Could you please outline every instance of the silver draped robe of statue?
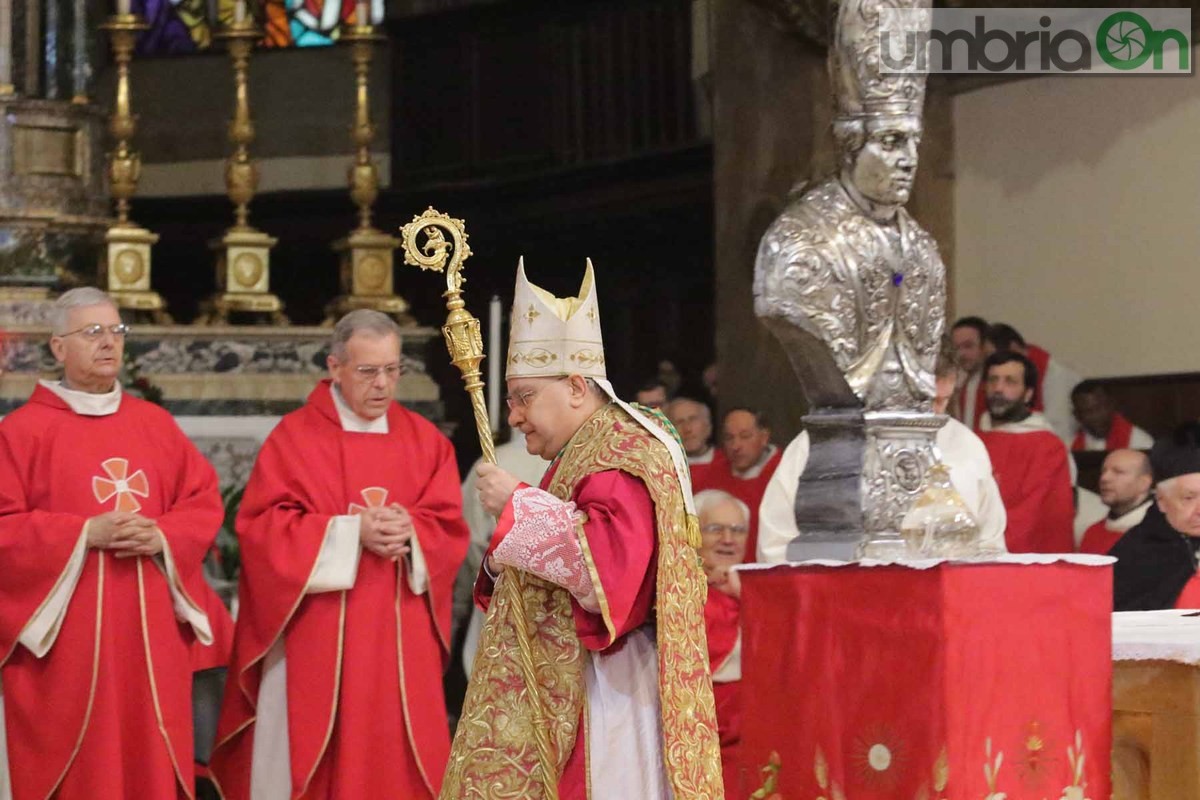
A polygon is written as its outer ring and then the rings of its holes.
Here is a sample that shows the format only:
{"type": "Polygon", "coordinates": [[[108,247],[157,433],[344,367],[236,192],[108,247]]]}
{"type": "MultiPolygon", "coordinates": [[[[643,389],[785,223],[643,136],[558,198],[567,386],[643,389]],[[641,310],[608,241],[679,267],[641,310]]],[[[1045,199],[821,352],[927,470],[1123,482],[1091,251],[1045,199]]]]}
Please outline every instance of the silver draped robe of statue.
{"type": "Polygon", "coordinates": [[[836,176],[820,183],[789,204],[770,226],[761,241],[757,257],[754,288],[756,312],[783,341],[804,386],[810,408],[853,407],[855,397],[865,411],[929,411],[934,391],[934,368],[944,324],[945,270],[933,238],[901,207],[890,225],[871,218],[856,204],[836,176]],[[837,389],[834,371],[842,376],[844,389],[837,389]],[[798,335],[810,346],[793,347],[798,335]],[[816,347],[809,337],[815,337],[825,348],[816,347]]]}

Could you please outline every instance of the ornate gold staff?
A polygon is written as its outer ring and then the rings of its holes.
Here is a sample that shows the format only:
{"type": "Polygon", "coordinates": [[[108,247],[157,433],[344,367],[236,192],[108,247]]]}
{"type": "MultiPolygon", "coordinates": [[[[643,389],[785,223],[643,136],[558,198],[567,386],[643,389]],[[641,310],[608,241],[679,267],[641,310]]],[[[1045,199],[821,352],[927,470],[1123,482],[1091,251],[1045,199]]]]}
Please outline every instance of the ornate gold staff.
{"type": "MultiPolygon", "coordinates": [[[[446,271],[447,290],[443,294],[447,301],[448,317],[442,330],[452,362],[460,371],[472,403],[477,431],[485,462],[496,464],[494,444],[483,392],[484,384],[479,366],[484,356],[479,320],[469,313],[461,296],[461,287],[465,279],[461,274],[462,263],[471,255],[463,220],[452,218],[430,207],[401,229],[405,263],[428,270],[446,271]],[[425,244],[418,246],[419,235],[425,236],[425,244]]],[[[494,589],[498,598],[503,597],[516,612],[514,618],[522,675],[527,687],[526,695],[533,706],[535,721],[533,729],[541,767],[541,777],[546,799],[557,800],[557,770],[549,739],[549,720],[540,695],[535,691],[538,681],[532,653],[532,637],[523,611],[523,574],[517,570],[505,570],[494,589]]]]}

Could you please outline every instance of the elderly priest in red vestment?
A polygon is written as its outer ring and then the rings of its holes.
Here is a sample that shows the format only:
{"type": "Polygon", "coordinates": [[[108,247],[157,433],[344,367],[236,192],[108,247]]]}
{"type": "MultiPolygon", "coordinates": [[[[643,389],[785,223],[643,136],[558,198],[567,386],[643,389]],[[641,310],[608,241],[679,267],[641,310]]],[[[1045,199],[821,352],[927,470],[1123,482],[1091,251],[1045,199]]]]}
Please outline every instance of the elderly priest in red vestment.
{"type": "Polygon", "coordinates": [[[695,502],[700,524],[701,544],[699,551],[709,586],[705,609],[705,623],[720,739],[722,766],[726,797],[732,799],[746,796],[752,788],[740,786],[738,771],[738,747],[741,737],[741,665],[740,604],[741,588],[739,576],[732,568],[745,561],[750,516],[749,509],[743,501],[722,490],[709,489],[696,493],[695,502]]]}
{"type": "Polygon", "coordinates": [[[449,750],[448,724],[441,678],[448,657],[453,579],[465,556],[469,535],[462,516],[460,487],[452,445],[430,422],[398,404],[393,397],[402,368],[399,330],[389,317],[375,311],[357,309],[336,324],[328,364],[331,378],[318,384],[303,407],[285,417],[263,445],[236,518],[243,568],[233,664],[230,670],[212,769],[225,798],[264,800],[299,798],[431,798],[437,795],[449,750]]]}
{"type": "Polygon", "coordinates": [[[211,626],[200,604],[205,593],[200,564],[224,518],[215,472],[162,408],[122,393],[118,378],[127,331],[111,298],[96,288],[79,288],[64,293],[53,307],[51,350],[64,369],[62,381],[41,381],[26,404],[0,423],[0,747],[0,795],[22,800],[141,797],[150,800],[193,796],[192,643],[212,641],[211,626]]]}
{"type": "Polygon", "coordinates": [[[478,467],[480,500],[500,520],[476,585],[476,599],[489,609],[442,791],[444,799],[513,797],[521,800],[607,798],[700,800],[722,797],[719,748],[704,630],[705,579],[695,549],[700,544],[684,452],[667,419],[657,411],[620,402],[606,378],[598,304],[590,262],[578,297],[557,298],[528,282],[522,265],[518,270],[507,364],[509,423],[524,432],[528,449],[551,462],[538,489],[489,464],[478,467]]]}

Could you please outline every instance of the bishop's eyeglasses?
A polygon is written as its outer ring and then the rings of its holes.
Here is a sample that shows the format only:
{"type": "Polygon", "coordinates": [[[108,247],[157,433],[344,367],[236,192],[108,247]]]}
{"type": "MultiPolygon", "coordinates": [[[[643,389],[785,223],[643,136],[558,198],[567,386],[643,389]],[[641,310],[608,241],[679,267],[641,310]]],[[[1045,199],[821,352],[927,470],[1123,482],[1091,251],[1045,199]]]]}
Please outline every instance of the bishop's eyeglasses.
{"type": "Polygon", "coordinates": [[[58,335],[62,338],[70,336],[79,335],[86,340],[91,341],[98,341],[106,331],[115,338],[123,338],[131,331],[130,326],[124,323],[105,326],[101,324],[97,323],[58,335]]]}

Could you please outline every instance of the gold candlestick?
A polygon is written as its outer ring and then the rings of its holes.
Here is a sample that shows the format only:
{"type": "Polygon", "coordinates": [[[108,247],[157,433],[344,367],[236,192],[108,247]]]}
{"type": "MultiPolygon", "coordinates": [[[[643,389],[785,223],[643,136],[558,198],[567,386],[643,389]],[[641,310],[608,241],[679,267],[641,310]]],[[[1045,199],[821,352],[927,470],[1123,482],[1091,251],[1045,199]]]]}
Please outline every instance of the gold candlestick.
{"type": "Polygon", "coordinates": [[[342,294],[328,306],[326,323],[331,324],[344,313],[357,308],[369,308],[394,316],[401,325],[416,324],[410,314],[408,302],[394,293],[394,252],[400,240],[372,227],[372,208],[379,191],[379,176],[369,148],[377,132],[370,119],[369,90],[369,71],[374,47],[386,38],[374,33],[371,24],[358,24],[342,35],[341,40],[350,44],[356,84],[356,113],[350,136],[355,147],[355,161],[349,170],[348,179],[351,198],[358,208],[359,225],[349,236],[335,242],[332,249],[339,254],[342,294]]]}
{"type": "MultiPolygon", "coordinates": [[[[484,396],[480,364],[484,356],[479,320],[469,313],[461,296],[461,286],[465,279],[461,274],[462,264],[471,254],[463,221],[438,212],[431,207],[402,228],[405,263],[434,271],[446,271],[447,290],[443,294],[447,301],[448,317],[442,330],[452,362],[460,371],[471,400],[477,432],[485,461],[495,465],[496,458],[484,396]],[[425,236],[424,245],[418,245],[418,236],[425,236]]],[[[513,615],[523,680],[530,689],[526,694],[536,722],[533,733],[541,767],[539,778],[545,798],[557,798],[557,763],[550,742],[551,720],[539,694],[531,689],[539,683],[533,656],[533,634],[523,613],[513,615]]],[[[506,568],[499,578],[488,618],[499,608],[522,608],[526,572],[506,568]]],[[[461,726],[452,748],[451,761],[471,757],[462,738],[465,728],[461,726]]],[[[468,687],[465,707],[470,707],[477,686],[473,681],[468,687]]]]}
{"type": "Polygon", "coordinates": [[[251,117],[248,87],[248,69],[251,52],[263,33],[248,14],[215,36],[226,42],[233,67],[235,88],[234,114],[228,125],[228,135],[233,151],[226,163],[225,178],[227,193],[235,208],[235,222],[220,239],[209,244],[218,253],[217,268],[218,295],[211,300],[203,321],[220,324],[227,322],[231,313],[269,314],[276,324],[288,324],[280,299],[269,291],[270,250],[278,240],[249,225],[249,205],[256,192],[258,183],[258,167],[250,158],[249,146],[256,137],[251,117]]]}
{"type": "Polygon", "coordinates": [[[160,237],[130,221],[130,204],[140,176],[140,155],[129,146],[136,130],[137,117],[132,112],[129,68],[138,33],[149,28],[138,15],[132,14],[117,14],[100,27],[109,34],[117,75],[116,93],[113,112],[109,122],[109,130],[116,148],[108,154],[108,175],[111,193],[115,201],[117,220],[107,229],[105,259],[101,266],[101,279],[109,294],[120,307],[151,313],[157,322],[169,322],[163,298],[151,289],[151,248],[160,237]]]}

